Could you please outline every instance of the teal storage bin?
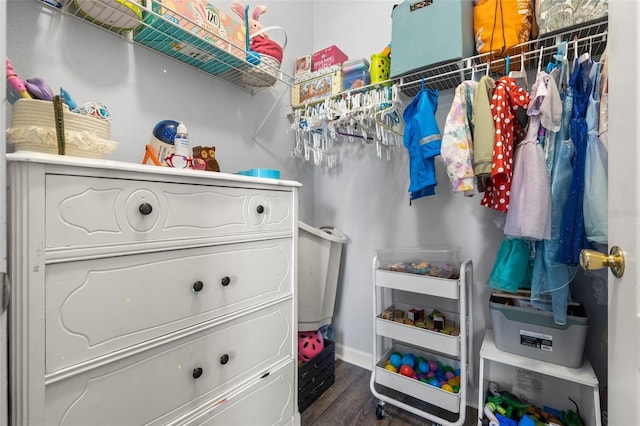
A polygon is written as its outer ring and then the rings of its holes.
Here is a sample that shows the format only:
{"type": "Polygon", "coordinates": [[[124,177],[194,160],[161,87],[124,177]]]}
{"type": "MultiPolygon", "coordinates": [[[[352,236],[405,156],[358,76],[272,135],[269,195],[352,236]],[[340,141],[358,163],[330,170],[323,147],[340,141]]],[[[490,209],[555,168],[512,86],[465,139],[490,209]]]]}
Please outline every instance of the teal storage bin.
{"type": "Polygon", "coordinates": [[[473,5],[472,0],[407,0],[395,7],[392,13],[391,74],[392,78],[406,74],[432,65],[472,56],[474,52],[473,13],[473,5]]]}

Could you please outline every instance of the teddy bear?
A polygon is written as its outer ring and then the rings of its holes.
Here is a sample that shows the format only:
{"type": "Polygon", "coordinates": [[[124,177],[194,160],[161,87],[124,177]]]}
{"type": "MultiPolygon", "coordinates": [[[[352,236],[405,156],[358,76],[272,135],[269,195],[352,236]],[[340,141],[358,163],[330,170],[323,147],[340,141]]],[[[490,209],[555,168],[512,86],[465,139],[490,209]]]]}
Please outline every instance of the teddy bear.
{"type": "Polygon", "coordinates": [[[216,159],[216,150],[215,146],[209,147],[197,146],[192,148],[193,156],[194,159],[198,158],[204,160],[206,164],[205,170],[210,171],[220,172],[220,168],[218,163],[216,159]]]}

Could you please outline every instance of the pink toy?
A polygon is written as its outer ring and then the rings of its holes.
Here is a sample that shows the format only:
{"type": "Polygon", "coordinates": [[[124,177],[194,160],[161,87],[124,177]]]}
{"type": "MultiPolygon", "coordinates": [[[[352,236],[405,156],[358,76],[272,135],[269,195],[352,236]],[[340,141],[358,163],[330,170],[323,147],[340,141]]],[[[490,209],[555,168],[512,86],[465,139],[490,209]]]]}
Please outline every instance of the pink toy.
{"type": "MultiPolygon", "coordinates": [[[[249,35],[251,36],[258,31],[262,30],[262,24],[258,23],[259,16],[267,11],[267,7],[263,5],[259,5],[254,8],[252,15],[252,18],[248,20],[249,35]]],[[[233,1],[231,5],[231,9],[240,17],[243,22],[245,21],[245,6],[241,2],[237,1],[233,1]]],[[[261,36],[268,38],[267,34],[262,32],[261,36]]]]}
{"type": "Polygon", "coordinates": [[[6,73],[7,83],[15,89],[22,97],[27,99],[31,98],[22,80],[18,76],[8,58],[6,61],[6,73]]]}
{"type": "Polygon", "coordinates": [[[324,347],[324,343],[322,335],[319,331],[302,331],[298,333],[298,359],[304,362],[306,362],[312,359],[322,351],[324,347]]]}

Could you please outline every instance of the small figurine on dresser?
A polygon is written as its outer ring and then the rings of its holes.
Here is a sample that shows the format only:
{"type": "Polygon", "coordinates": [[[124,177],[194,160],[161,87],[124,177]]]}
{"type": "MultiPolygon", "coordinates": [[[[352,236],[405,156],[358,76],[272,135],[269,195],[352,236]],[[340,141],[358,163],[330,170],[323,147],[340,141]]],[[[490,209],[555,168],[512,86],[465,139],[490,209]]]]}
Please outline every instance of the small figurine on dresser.
{"type": "Polygon", "coordinates": [[[216,150],[215,146],[209,147],[197,146],[192,149],[194,159],[199,158],[205,161],[206,165],[205,170],[210,171],[220,172],[220,168],[218,163],[216,159],[216,150]]]}

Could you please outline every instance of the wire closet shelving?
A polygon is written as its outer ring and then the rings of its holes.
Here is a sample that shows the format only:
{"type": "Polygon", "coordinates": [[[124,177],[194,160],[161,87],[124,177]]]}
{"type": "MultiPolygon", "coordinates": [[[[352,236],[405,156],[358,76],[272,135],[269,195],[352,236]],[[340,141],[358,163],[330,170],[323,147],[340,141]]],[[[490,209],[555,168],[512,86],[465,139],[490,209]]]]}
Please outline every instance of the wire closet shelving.
{"type": "MultiPolygon", "coordinates": [[[[83,10],[78,6],[78,2],[71,0],[35,0],[42,8],[43,12],[60,12],[68,16],[72,16],[122,38],[129,42],[139,45],[204,72],[253,94],[257,93],[278,83],[283,83],[289,87],[293,85],[294,77],[280,70],[280,64],[270,60],[262,60],[258,66],[247,54],[246,46],[230,42],[212,33],[212,26],[205,22],[195,22],[180,14],[162,6],[161,0],[149,0],[137,2],[109,2],[102,0],[82,0],[83,10]],[[92,7],[92,17],[99,13],[99,22],[85,13],[92,7]],[[123,22],[127,22],[126,30],[122,28],[123,22]],[[132,17],[131,7],[135,10],[132,17]]],[[[273,38],[280,42],[282,35],[274,34],[273,38]]],[[[234,12],[230,10],[223,12],[230,15],[234,12]]]]}

